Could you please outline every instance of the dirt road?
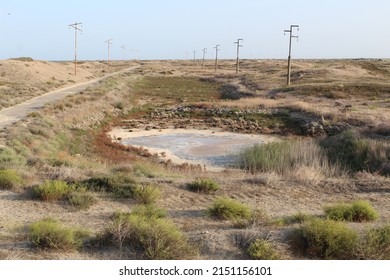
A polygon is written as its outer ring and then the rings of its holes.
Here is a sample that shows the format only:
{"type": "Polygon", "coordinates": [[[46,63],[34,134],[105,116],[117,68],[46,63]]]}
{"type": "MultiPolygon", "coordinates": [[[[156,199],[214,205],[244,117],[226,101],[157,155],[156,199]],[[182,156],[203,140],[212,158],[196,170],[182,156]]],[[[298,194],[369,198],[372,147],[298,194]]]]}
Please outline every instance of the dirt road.
{"type": "Polygon", "coordinates": [[[82,83],[52,91],[19,104],[2,110],[0,112],[0,129],[3,129],[24,118],[30,113],[38,110],[42,108],[46,103],[55,101],[63,99],[67,96],[75,94],[80,92],[84,90],[88,87],[96,84],[100,81],[112,76],[125,72],[133,70],[141,66],[135,66],[130,68],[117,72],[109,74],[105,76],[82,83]]]}

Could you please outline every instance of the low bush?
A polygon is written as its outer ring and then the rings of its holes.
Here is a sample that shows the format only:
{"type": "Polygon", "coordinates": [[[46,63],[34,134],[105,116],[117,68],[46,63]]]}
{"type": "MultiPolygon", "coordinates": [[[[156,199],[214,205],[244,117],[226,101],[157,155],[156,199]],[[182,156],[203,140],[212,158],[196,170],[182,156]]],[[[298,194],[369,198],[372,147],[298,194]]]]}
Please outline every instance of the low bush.
{"type": "Polygon", "coordinates": [[[154,204],[161,196],[161,192],[158,188],[154,186],[149,185],[147,186],[135,186],[133,189],[133,197],[138,203],[145,204],[154,204]]]}
{"type": "Polygon", "coordinates": [[[390,260],[390,224],[385,226],[371,229],[366,232],[362,238],[357,250],[357,255],[359,259],[384,260],[390,260]]]}
{"type": "Polygon", "coordinates": [[[238,222],[241,220],[249,220],[251,216],[251,209],[246,205],[236,200],[229,198],[225,197],[221,197],[216,199],[211,207],[209,208],[208,213],[212,216],[218,219],[225,220],[230,220],[238,222]]]}
{"type": "Polygon", "coordinates": [[[219,190],[219,186],[217,183],[210,179],[200,179],[188,184],[189,191],[190,190],[195,192],[204,193],[213,193],[219,190]]]}
{"type": "Polygon", "coordinates": [[[83,242],[83,239],[89,235],[85,231],[68,227],[66,227],[59,222],[51,218],[47,218],[33,223],[27,227],[27,233],[29,242],[31,242],[33,246],[42,249],[47,249],[62,250],[66,251],[80,248],[83,242]]]}
{"type": "Polygon", "coordinates": [[[5,147],[7,146],[3,146],[1,147],[0,148],[0,163],[2,167],[15,166],[20,166],[25,164],[26,163],[26,159],[15,151],[13,148],[5,147]]]}
{"type": "Polygon", "coordinates": [[[315,218],[314,216],[310,215],[300,212],[297,213],[290,216],[285,217],[277,221],[281,224],[284,225],[298,224],[301,224],[305,222],[315,218]]]}
{"type": "Polygon", "coordinates": [[[70,205],[75,208],[79,210],[84,210],[89,208],[97,202],[95,196],[82,189],[80,190],[71,192],[67,197],[67,199],[70,205]]]}
{"type": "Polygon", "coordinates": [[[116,174],[110,176],[106,175],[96,176],[84,181],[83,184],[88,190],[93,191],[102,191],[113,194],[116,198],[133,198],[133,189],[137,184],[135,180],[131,177],[121,174],[116,174]]]}
{"type": "Polygon", "coordinates": [[[75,189],[74,185],[69,185],[67,182],[58,180],[48,180],[44,183],[33,188],[33,193],[35,197],[41,200],[46,201],[56,201],[65,198],[75,189]]]}
{"type": "Polygon", "coordinates": [[[330,220],[313,219],[304,223],[299,229],[295,230],[292,236],[292,244],[295,249],[302,252],[307,256],[316,259],[333,259],[337,260],[346,259],[353,259],[356,246],[357,246],[358,236],[355,231],[347,227],[347,225],[341,222],[330,220]]]}
{"type": "Polygon", "coordinates": [[[20,186],[23,180],[22,179],[18,174],[16,171],[8,169],[2,169],[4,170],[0,170],[0,189],[13,189],[16,187],[20,186]]]}
{"type": "Polygon", "coordinates": [[[112,222],[106,230],[105,239],[112,240],[121,250],[124,246],[128,246],[131,250],[136,252],[146,259],[161,260],[191,258],[196,252],[195,248],[189,244],[187,239],[181,231],[176,226],[173,222],[162,217],[162,210],[149,206],[142,206],[137,208],[130,213],[116,213],[112,222]]]}
{"type": "Polygon", "coordinates": [[[237,219],[233,222],[235,222],[234,226],[238,228],[259,228],[259,227],[263,228],[269,226],[273,224],[271,217],[267,214],[265,210],[261,209],[253,209],[255,210],[251,210],[249,218],[245,218],[237,219]]]}
{"type": "Polygon", "coordinates": [[[279,260],[280,256],[276,249],[274,247],[271,242],[264,239],[257,239],[252,243],[250,244],[246,251],[249,257],[253,260],[279,260]]]}
{"type": "Polygon", "coordinates": [[[166,216],[167,215],[165,210],[161,208],[158,208],[153,205],[149,204],[150,205],[139,205],[132,209],[131,214],[134,215],[145,217],[147,219],[156,219],[165,218],[166,216]]]}
{"type": "Polygon", "coordinates": [[[369,202],[365,201],[355,201],[349,204],[345,203],[342,203],[334,205],[326,206],[324,208],[325,214],[328,219],[339,221],[362,222],[368,221],[372,221],[378,218],[378,214],[375,210],[370,204],[369,202]]]}

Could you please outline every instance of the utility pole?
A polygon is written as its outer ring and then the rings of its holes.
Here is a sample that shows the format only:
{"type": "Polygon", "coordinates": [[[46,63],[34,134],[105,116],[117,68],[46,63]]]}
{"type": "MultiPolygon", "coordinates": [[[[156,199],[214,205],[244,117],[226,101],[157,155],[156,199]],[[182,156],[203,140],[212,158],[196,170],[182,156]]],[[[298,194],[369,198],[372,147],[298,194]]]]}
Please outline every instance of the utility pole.
{"type": "Polygon", "coordinates": [[[203,52],[202,67],[203,70],[204,68],[205,55],[207,52],[207,48],[205,48],[202,50],[203,52]]]}
{"type": "Polygon", "coordinates": [[[193,59],[195,65],[196,63],[196,50],[194,50],[193,53],[193,59]]]}
{"type": "Polygon", "coordinates": [[[123,49],[123,64],[125,60],[125,55],[126,45],[121,45],[123,46],[119,46],[123,49]]]}
{"type": "Polygon", "coordinates": [[[237,55],[236,68],[236,72],[237,76],[239,72],[239,48],[244,46],[242,45],[240,45],[240,41],[243,41],[243,39],[238,39],[236,43],[235,41],[234,44],[237,44],[237,55]]]}
{"type": "Polygon", "coordinates": [[[287,33],[291,34],[290,35],[289,42],[289,49],[288,62],[287,79],[287,86],[289,86],[291,81],[291,52],[292,42],[292,38],[297,38],[298,40],[298,36],[294,36],[293,33],[293,29],[296,28],[298,32],[299,30],[299,25],[291,25],[289,30],[284,30],[284,34],[287,33]]]}
{"type": "Polygon", "coordinates": [[[112,45],[112,40],[114,39],[108,39],[110,40],[106,40],[105,43],[107,43],[108,47],[108,52],[107,65],[109,68],[109,64],[110,52],[110,45],[112,45]]]}
{"type": "Polygon", "coordinates": [[[220,50],[219,47],[221,45],[217,45],[214,47],[216,51],[215,66],[215,71],[217,71],[218,65],[218,51],[220,50]]]}
{"type": "Polygon", "coordinates": [[[82,34],[82,31],[80,27],[79,29],[79,24],[81,27],[82,23],[73,23],[75,24],[71,24],[68,26],[74,28],[75,32],[75,44],[74,53],[75,51],[74,58],[74,74],[76,77],[77,71],[77,31],[80,31],[82,34]]]}

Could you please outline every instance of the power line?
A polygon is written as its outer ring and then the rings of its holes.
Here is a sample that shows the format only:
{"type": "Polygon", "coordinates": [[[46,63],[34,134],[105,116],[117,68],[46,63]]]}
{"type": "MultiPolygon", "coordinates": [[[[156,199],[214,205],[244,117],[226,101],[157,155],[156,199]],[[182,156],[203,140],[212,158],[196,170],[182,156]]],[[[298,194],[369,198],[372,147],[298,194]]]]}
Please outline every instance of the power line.
{"type": "Polygon", "coordinates": [[[207,48],[205,48],[202,50],[203,52],[202,67],[203,70],[204,68],[205,54],[206,52],[207,54],[207,48]]]}
{"type": "Polygon", "coordinates": [[[219,45],[217,45],[213,48],[216,50],[215,65],[215,71],[217,71],[218,65],[218,51],[220,51],[219,47],[221,46],[219,45]]]}
{"type": "Polygon", "coordinates": [[[237,44],[237,55],[236,68],[236,72],[237,76],[239,72],[239,48],[244,46],[242,45],[240,45],[240,41],[243,41],[243,39],[238,39],[236,43],[235,41],[234,44],[237,44]]]}
{"type": "Polygon", "coordinates": [[[296,28],[298,32],[299,30],[299,25],[291,25],[289,30],[284,30],[284,34],[286,33],[290,33],[289,44],[289,49],[288,62],[287,79],[287,86],[289,86],[291,81],[291,52],[292,42],[292,38],[297,38],[298,40],[298,36],[293,35],[293,29],[296,28]]]}
{"type": "Polygon", "coordinates": [[[80,27],[79,29],[79,24],[81,27],[82,23],[73,23],[75,24],[71,24],[68,26],[74,28],[75,32],[75,45],[74,52],[75,50],[74,59],[74,71],[76,77],[77,71],[77,31],[80,31],[82,34],[82,31],[80,27]]]}
{"type": "Polygon", "coordinates": [[[108,47],[108,52],[107,65],[109,68],[109,64],[110,58],[109,60],[110,56],[110,45],[112,45],[112,43],[113,39],[108,39],[110,40],[106,40],[105,43],[107,43],[108,47]]]}

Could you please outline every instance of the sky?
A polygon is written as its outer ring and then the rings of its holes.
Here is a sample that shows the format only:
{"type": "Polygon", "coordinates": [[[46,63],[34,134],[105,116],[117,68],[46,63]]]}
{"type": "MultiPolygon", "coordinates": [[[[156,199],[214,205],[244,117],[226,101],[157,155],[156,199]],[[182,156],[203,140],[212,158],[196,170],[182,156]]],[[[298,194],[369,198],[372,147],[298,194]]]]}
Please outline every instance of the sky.
{"type": "Polygon", "coordinates": [[[219,57],[225,59],[236,58],[236,48],[234,43],[238,38],[243,39],[243,46],[240,50],[240,57],[251,59],[278,59],[287,57],[289,35],[282,32],[293,24],[298,24],[301,28],[293,33],[300,38],[292,42],[292,57],[300,58],[390,58],[390,0],[382,0],[229,0],[96,0],[92,1],[80,0],[0,0],[0,59],[25,56],[41,60],[72,60],[74,56],[74,30],[68,25],[77,22],[81,22],[83,33],[78,35],[78,59],[83,60],[106,60],[108,51],[105,40],[113,39],[110,54],[110,59],[122,59],[123,53],[122,45],[126,45],[125,59],[192,59],[194,50],[197,58],[201,58],[203,48],[207,48],[206,58],[211,59],[215,56],[215,45],[220,44],[219,57]]]}

